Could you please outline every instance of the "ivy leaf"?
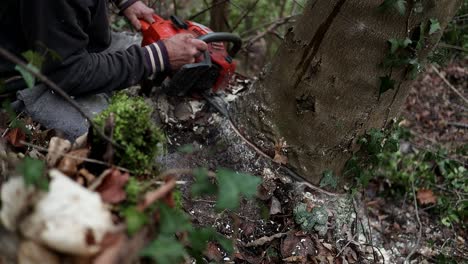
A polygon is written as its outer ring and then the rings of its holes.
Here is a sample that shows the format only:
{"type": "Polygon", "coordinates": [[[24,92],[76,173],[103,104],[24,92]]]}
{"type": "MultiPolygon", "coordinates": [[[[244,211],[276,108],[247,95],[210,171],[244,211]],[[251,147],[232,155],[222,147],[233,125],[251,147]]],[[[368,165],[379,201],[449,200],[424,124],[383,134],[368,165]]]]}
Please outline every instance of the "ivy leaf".
{"type": "Polygon", "coordinates": [[[440,29],[441,31],[441,26],[439,21],[436,19],[430,19],[430,24],[429,35],[431,35],[439,31],[440,29]]]}
{"type": "Polygon", "coordinates": [[[414,12],[419,14],[423,12],[424,11],[424,7],[422,3],[423,2],[416,2],[414,5],[414,9],[413,7],[414,12]]]}
{"type": "Polygon", "coordinates": [[[324,187],[329,186],[336,190],[337,186],[337,180],[333,174],[333,171],[329,170],[325,170],[327,171],[324,171],[323,176],[320,182],[320,187],[324,187]]]}
{"type": "Polygon", "coordinates": [[[418,74],[422,72],[422,67],[418,60],[417,59],[413,59],[408,62],[408,63],[410,67],[409,70],[408,75],[410,79],[414,80],[417,76],[418,74]]]}
{"type": "Polygon", "coordinates": [[[125,219],[127,227],[127,230],[130,235],[132,235],[139,231],[148,221],[148,220],[147,216],[143,213],[139,211],[134,207],[128,207],[130,208],[126,208],[123,212],[123,215],[125,219]]]}
{"type": "Polygon", "coordinates": [[[48,182],[47,178],[44,173],[45,167],[44,162],[39,160],[27,157],[19,164],[17,169],[20,174],[22,174],[26,185],[32,185],[44,191],[48,191],[48,182]]]}
{"type": "Polygon", "coordinates": [[[203,263],[202,259],[203,257],[203,253],[207,246],[209,241],[213,241],[215,240],[222,246],[224,250],[230,254],[233,252],[233,248],[232,241],[228,239],[224,236],[220,234],[214,229],[210,227],[204,227],[206,228],[197,229],[190,232],[188,239],[190,243],[190,247],[189,251],[190,255],[194,257],[198,261],[195,263],[203,263]]]}
{"type": "Polygon", "coordinates": [[[183,211],[171,208],[164,204],[160,204],[160,233],[163,235],[173,235],[177,232],[188,231],[192,229],[191,223],[187,215],[183,211]]]}
{"type": "Polygon", "coordinates": [[[387,75],[379,78],[380,80],[379,96],[380,98],[380,95],[391,89],[394,89],[396,82],[394,79],[393,81],[389,75],[387,75]]]}
{"type": "MultiPolygon", "coordinates": [[[[34,75],[24,68],[18,65],[16,65],[15,70],[17,70],[21,75],[25,81],[28,87],[30,88],[34,87],[35,83],[35,79],[34,75]]],[[[38,68],[31,64],[28,64],[27,67],[34,72],[39,72],[38,68]]]]}
{"type": "Polygon", "coordinates": [[[22,55],[28,62],[28,63],[32,65],[38,69],[41,70],[45,59],[40,53],[30,50],[26,51],[27,52],[22,53],[22,55]]]}
{"type": "Polygon", "coordinates": [[[393,8],[397,10],[401,15],[404,15],[406,12],[406,7],[407,1],[405,0],[385,0],[378,8],[379,11],[385,11],[391,8],[393,8]]]}
{"type": "Polygon", "coordinates": [[[161,235],[144,249],[139,254],[144,257],[149,257],[156,261],[159,264],[168,264],[181,263],[184,258],[187,254],[183,245],[171,236],[167,236],[161,235]]]}
{"type": "Polygon", "coordinates": [[[390,43],[390,53],[393,54],[399,49],[403,49],[407,47],[413,42],[408,38],[402,39],[396,39],[394,38],[387,41],[390,43]]]}
{"type": "Polygon", "coordinates": [[[219,187],[218,198],[216,206],[218,210],[227,209],[234,209],[238,208],[241,194],[247,198],[254,196],[257,192],[257,186],[261,183],[261,179],[257,177],[248,174],[238,173],[225,169],[220,169],[217,174],[219,187]]]}
{"type": "Polygon", "coordinates": [[[191,191],[192,197],[195,197],[205,195],[211,195],[215,194],[217,189],[216,185],[211,182],[208,175],[208,170],[205,168],[196,168],[193,173],[196,179],[194,183],[191,187],[191,191]]]}
{"type": "Polygon", "coordinates": [[[194,154],[192,153],[196,152],[195,148],[193,144],[186,144],[181,146],[176,150],[179,152],[187,154],[194,154]]]}

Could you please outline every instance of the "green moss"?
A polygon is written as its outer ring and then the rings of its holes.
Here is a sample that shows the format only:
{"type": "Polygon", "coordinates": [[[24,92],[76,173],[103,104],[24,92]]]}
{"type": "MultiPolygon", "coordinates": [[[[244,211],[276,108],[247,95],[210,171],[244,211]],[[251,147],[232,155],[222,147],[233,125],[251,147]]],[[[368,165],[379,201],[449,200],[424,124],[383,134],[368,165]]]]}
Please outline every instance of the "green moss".
{"type": "MultiPolygon", "coordinates": [[[[153,163],[154,157],[162,152],[165,138],[161,130],[152,122],[151,117],[152,109],[146,104],[142,98],[138,97],[130,97],[123,93],[118,93],[112,97],[109,107],[94,119],[97,125],[103,127],[110,114],[113,113],[115,117],[115,123],[113,139],[125,149],[117,149],[115,155],[115,163],[120,166],[127,168],[139,174],[143,173],[149,169],[153,163]]],[[[100,137],[95,137],[95,141],[102,141],[100,137]]]]}

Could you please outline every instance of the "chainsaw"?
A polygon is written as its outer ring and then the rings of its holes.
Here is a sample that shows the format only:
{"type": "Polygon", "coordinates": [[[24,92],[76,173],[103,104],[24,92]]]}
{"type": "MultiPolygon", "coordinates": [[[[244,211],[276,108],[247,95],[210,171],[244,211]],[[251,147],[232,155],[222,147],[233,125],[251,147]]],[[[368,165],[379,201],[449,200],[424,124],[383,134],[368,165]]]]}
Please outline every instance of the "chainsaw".
{"type": "Polygon", "coordinates": [[[145,46],[161,40],[167,39],[179,33],[189,33],[208,44],[208,49],[197,59],[195,63],[185,65],[170,77],[163,80],[155,80],[155,84],[162,87],[163,91],[169,95],[182,96],[193,93],[205,93],[210,92],[214,93],[223,90],[227,87],[235,72],[236,68],[236,64],[233,58],[239,51],[242,45],[242,41],[238,35],[225,32],[213,32],[210,28],[195,22],[189,21],[185,21],[176,16],[172,15],[168,21],[156,15],[153,15],[155,22],[150,24],[145,21],[141,20],[142,46],[145,46]],[[225,42],[232,43],[232,47],[228,50],[225,42]]]}

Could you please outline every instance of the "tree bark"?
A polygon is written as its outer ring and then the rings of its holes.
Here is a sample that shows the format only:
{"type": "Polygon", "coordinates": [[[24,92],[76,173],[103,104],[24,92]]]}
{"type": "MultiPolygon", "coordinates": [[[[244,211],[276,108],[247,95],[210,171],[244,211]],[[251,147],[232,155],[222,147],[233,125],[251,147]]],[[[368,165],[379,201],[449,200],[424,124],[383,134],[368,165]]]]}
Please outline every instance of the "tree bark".
{"type": "MultiPolygon", "coordinates": [[[[416,35],[422,22],[427,22],[431,19],[437,19],[444,29],[460,5],[461,0],[424,0],[424,12],[418,13],[412,9],[412,1],[408,0],[407,12],[403,16],[393,9],[378,12],[378,7],[384,0],[371,0],[354,1],[348,0],[313,0],[308,2],[303,15],[288,32],[274,59],[248,93],[233,105],[234,119],[243,132],[264,151],[273,154],[274,144],[282,139],[286,140],[288,164],[293,170],[313,183],[318,183],[324,170],[331,170],[337,175],[342,175],[344,165],[356,148],[355,140],[371,128],[383,128],[392,118],[397,117],[411,86],[411,80],[406,76],[404,68],[392,71],[391,76],[397,83],[396,88],[379,95],[380,77],[390,73],[380,66],[389,50],[388,40],[394,38],[402,39],[416,35]]],[[[435,46],[443,33],[440,31],[428,36],[424,46],[418,53],[418,58],[422,61],[435,46]]],[[[340,183],[347,182],[341,176],[340,183]]]]}
{"type": "Polygon", "coordinates": [[[227,21],[229,9],[229,0],[213,0],[212,3],[212,7],[210,11],[210,18],[211,16],[210,24],[210,28],[215,32],[222,32],[229,31],[227,21]]]}

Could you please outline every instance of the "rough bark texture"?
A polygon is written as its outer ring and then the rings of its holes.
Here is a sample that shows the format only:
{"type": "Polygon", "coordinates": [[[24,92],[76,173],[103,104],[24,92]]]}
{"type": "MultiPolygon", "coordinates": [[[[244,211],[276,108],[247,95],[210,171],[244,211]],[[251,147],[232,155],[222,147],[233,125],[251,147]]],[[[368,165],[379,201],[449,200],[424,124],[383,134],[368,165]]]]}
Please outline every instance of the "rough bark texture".
{"type": "Polygon", "coordinates": [[[211,18],[210,23],[210,27],[213,31],[218,32],[223,32],[228,31],[227,19],[229,10],[229,1],[225,0],[213,0],[212,2],[212,6],[213,6],[210,11],[210,16],[211,18]]]}
{"type": "MultiPolygon", "coordinates": [[[[411,12],[411,0],[404,16],[392,9],[381,13],[377,9],[383,0],[362,0],[358,1],[344,0],[315,0],[308,3],[302,16],[294,27],[290,29],[275,58],[249,92],[233,106],[236,122],[251,139],[264,150],[271,153],[275,142],[282,138],[287,142],[288,165],[299,174],[314,183],[318,183],[324,170],[331,169],[336,175],[341,175],[345,163],[354,151],[356,138],[370,128],[383,128],[388,121],[397,116],[410,88],[411,81],[406,78],[403,70],[393,71],[392,76],[400,85],[396,89],[387,91],[379,97],[379,78],[389,72],[379,67],[388,51],[388,40],[394,38],[403,39],[418,31],[420,23],[436,17],[444,29],[460,5],[461,1],[455,0],[424,0],[424,13],[411,12]]],[[[429,37],[419,55],[421,62],[434,47],[442,33],[438,32],[429,37]]]]}

